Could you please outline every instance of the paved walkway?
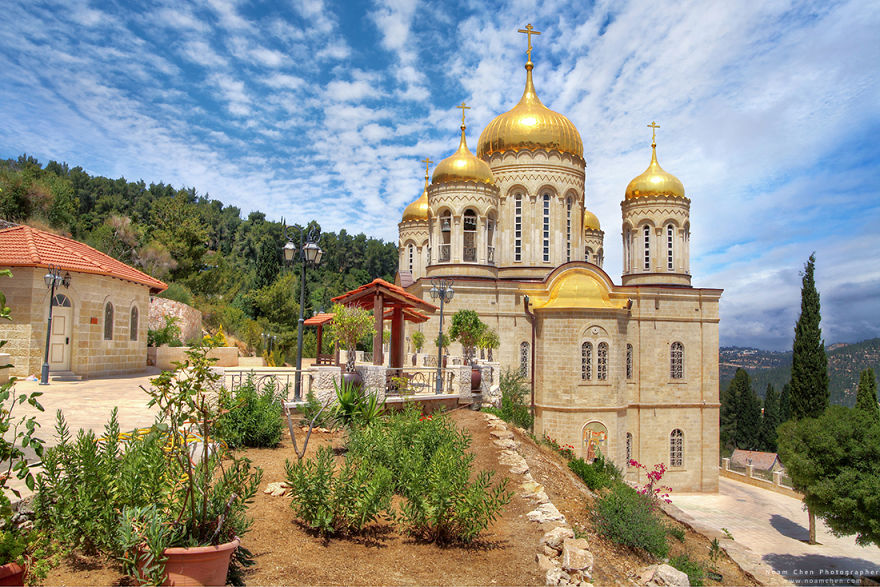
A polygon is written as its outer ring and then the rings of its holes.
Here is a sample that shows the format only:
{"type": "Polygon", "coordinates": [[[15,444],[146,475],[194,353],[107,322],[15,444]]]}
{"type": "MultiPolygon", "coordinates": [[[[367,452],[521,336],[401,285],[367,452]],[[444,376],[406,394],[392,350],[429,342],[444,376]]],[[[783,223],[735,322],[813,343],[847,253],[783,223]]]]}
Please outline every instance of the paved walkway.
{"type": "Polygon", "coordinates": [[[857,545],[853,536],[834,537],[821,520],[817,520],[817,538],[819,545],[806,544],[809,537],[808,515],[802,508],[802,502],[797,499],[721,477],[719,494],[672,494],[673,504],[697,520],[709,526],[727,529],[738,543],[743,544],[753,551],[767,564],[782,576],[799,585],[857,584],[860,575],[880,575],[880,548],[875,546],[863,547],[857,545]]]}

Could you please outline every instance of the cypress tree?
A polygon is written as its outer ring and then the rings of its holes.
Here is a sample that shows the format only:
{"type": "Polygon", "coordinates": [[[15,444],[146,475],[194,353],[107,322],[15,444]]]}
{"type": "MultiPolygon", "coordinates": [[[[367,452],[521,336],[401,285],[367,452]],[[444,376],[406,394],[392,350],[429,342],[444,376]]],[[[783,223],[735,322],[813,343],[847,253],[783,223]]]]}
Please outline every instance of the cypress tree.
{"type": "Polygon", "coordinates": [[[784,383],[779,400],[779,420],[781,424],[789,420],[791,416],[790,392],[791,388],[789,383],[784,383]]]}
{"type": "Polygon", "coordinates": [[[737,390],[743,377],[748,378],[748,374],[741,368],[736,370],[736,373],[734,377],[726,388],[721,392],[720,423],[720,439],[721,445],[730,449],[736,448],[737,408],[737,390]]]}
{"type": "Polygon", "coordinates": [[[255,288],[258,289],[272,285],[278,277],[281,269],[280,258],[280,250],[275,244],[271,238],[267,237],[260,242],[258,249],[258,256],[256,266],[256,271],[255,288]]]}
{"type": "Polygon", "coordinates": [[[791,380],[791,416],[796,419],[820,416],[829,405],[829,384],[827,368],[827,358],[820,330],[820,298],[815,286],[814,274],[815,254],[812,254],[805,266],[802,282],[802,294],[801,313],[796,325],[793,349],[791,380]]]}
{"type": "Polygon", "coordinates": [[[877,386],[874,372],[872,367],[861,371],[857,392],[856,404],[855,408],[869,415],[872,419],[876,421],[880,420],[880,409],[878,409],[877,396],[877,386]]]}
{"type": "Polygon", "coordinates": [[[752,388],[749,376],[744,372],[746,377],[740,381],[737,392],[737,423],[736,442],[737,448],[748,450],[759,450],[761,446],[761,406],[760,401],[752,388]]]}
{"type": "Polygon", "coordinates": [[[777,448],[777,428],[780,423],[779,397],[772,384],[768,384],[764,402],[764,409],[762,418],[761,433],[761,438],[762,450],[769,452],[776,452],[777,448]]]}

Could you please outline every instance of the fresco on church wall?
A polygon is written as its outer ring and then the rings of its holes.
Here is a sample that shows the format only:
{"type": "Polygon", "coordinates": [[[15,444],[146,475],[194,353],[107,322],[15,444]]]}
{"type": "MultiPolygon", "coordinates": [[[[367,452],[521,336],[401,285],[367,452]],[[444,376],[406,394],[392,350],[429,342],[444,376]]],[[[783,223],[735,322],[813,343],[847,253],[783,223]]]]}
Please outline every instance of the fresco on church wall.
{"type": "Polygon", "coordinates": [[[583,448],[584,459],[589,463],[593,462],[599,452],[607,456],[607,438],[608,434],[606,426],[600,422],[594,421],[586,424],[583,430],[583,448]]]}

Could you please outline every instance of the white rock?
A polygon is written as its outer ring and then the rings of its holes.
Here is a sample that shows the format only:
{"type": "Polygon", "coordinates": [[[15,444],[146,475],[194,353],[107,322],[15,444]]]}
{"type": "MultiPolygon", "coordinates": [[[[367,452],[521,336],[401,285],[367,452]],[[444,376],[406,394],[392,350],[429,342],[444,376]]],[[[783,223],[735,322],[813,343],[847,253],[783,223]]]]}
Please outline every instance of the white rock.
{"type": "Polygon", "coordinates": [[[518,446],[515,440],[509,439],[505,439],[503,440],[498,440],[492,441],[496,446],[503,449],[514,449],[518,446]]]}
{"type": "Polygon", "coordinates": [[[546,545],[560,552],[563,544],[566,539],[574,539],[575,535],[571,528],[564,526],[558,526],[546,532],[540,541],[540,544],[546,545]]]}
{"type": "Polygon", "coordinates": [[[566,538],[563,544],[562,553],[562,568],[568,572],[577,572],[582,577],[589,579],[592,575],[592,569],[594,561],[594,557],[588,549],[588,542],[584,539],[566,538]]]}
{"type": "Polygon", "coordinates": [[[544,554],[539,553],[535,555],[540,570],[543,572],[556,569],[557,567],[554,561],[551,557],[544,554]]]}
{"type": "Polygon", "coordinates": [[[570,577],[569,575],[560,569],[555,568],[547,571],[545,578],[546,585],[551,586],[568,584],[570,577]]]}
{"type": "Polygon", "coordinates": [[[524,464],[519,464],[514,466],[509,469],[510,473],[520,475],[525,473],[529,471],[529,467],[524,464]]]}
{"type": "Polygon", "coordinates": [[[662,564],[657,567],[654,573],[651,583],[653,585],[671,587],[690,587],[689,579],[686,573],[682,572],[667,564],[662,564]]]}
{"type": "Polygon", "coordinates": [[[512,432],[505,430],[498,429],[490,431],[490,436],[500,440],[505,439],[513,439],[514,436],[512,432]]]}
{"type": "Polygon", "coordinates": [[[273,496],[283,496],[287,491],[290,487],[286,482],[275,482],[267,484],[267,488],[264,490],[264,493],[269,494],[273,496]]]}

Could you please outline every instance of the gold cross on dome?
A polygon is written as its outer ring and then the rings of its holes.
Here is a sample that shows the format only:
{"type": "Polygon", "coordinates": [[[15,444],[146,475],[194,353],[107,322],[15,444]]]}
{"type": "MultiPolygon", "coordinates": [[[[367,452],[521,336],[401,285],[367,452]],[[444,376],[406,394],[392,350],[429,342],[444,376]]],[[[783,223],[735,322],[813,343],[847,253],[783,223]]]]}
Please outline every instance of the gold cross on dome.
{"type": "Polygon", "coordinates": [[[516,32],[527,34],[528,38],[528,46],[527,53],[529,63],[531,60],[531,54],[532,48],[531,35],[539,35],[543,33],[533,30],[532,24],[528,23],[524,29],[520,29],[516,32]]]}
{"type": "Polygon", "coordinates": [[[652,128],[652,144],[656,144],[656,129],[661,127],[657,125],[653,120],[652,123],[646,126],[652,128]]]}
{"type": "Polygon", "coordinates": [[[421,161],[424,162],[426,166],[426,177],[428,176],[429,170],[429,165],[435,162],[433,161],[428,158],[427,158],[424,160],[421,161]]]}
{"type": "Polygon", "coordinates": [[[462,109],[462,126],[466,125],[465,124],[465,110],[467,109],[471,109],[471,107],[467,106],[466,106],[465,102],[462,102],[461,105],[455,107],[462,109]]]}

